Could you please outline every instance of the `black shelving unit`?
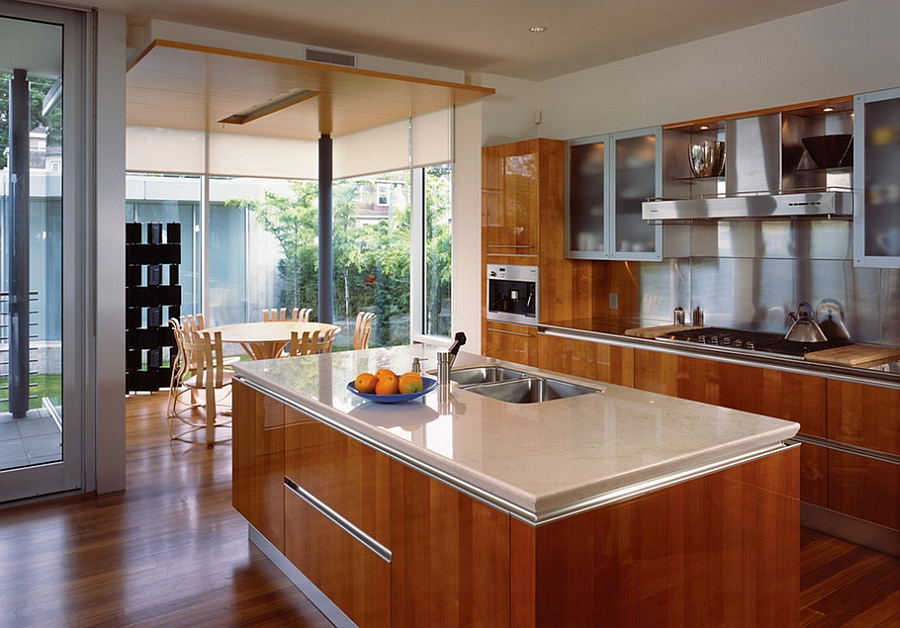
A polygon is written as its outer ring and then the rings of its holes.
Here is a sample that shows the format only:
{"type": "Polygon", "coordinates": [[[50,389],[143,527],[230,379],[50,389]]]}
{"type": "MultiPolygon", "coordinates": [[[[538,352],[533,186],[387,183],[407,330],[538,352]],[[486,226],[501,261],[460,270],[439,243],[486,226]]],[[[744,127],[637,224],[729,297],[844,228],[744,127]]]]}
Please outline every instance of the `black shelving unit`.
{"type": "Polygon", "coordinates": [[[171,318],[180,316],[182,295],[179,280],[179,266],[181,258],[181,225],[177,223],[148,223],[144,234],[144,225],[140,223],[126,223],[126,387],[129,392],[156,391],[170,384],[171,363],[175,356],[175,342],[173,332],[166,322],[171,318]]]}

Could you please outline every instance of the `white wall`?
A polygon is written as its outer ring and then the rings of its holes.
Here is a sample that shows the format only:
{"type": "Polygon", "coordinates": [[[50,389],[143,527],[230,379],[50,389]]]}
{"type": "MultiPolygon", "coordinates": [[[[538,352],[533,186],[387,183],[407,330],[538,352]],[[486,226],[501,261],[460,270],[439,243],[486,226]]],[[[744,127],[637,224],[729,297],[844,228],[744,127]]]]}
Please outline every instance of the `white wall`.
{"type": "MultiPolygon", "coordinates": [[[[124,15],[101,11],[97,15],[96,120],[96,296],[96,339],[95,350],[97,387],[96,394],[96,468],[85,470],[89,476],[94,473],[97,494],[125,490],[125,337],[125,298],[124,291],[125,257],[124,245],[125,237],[124,212],[125,186],[125,53],[126,25],[124,15]],[[109,333],[117,329],[123,333],[109,333]]],[[[93,489],[89,477],[86,490],[93,489]]]]}
{"type": "Polygon", "coordinates": [[[551,79],[535,85],[536,93],[503,77],[480,76],[481,83],[499,91],[485,106],[484,138],[525,139],[534,137],[533,108],[539,108],[544,116],[537,135],[555,139],[569,139],[660,124],[675,123],[849,95],[900,86],[900,3],[896,0],[851,0],[840,4],[551,79]]]}

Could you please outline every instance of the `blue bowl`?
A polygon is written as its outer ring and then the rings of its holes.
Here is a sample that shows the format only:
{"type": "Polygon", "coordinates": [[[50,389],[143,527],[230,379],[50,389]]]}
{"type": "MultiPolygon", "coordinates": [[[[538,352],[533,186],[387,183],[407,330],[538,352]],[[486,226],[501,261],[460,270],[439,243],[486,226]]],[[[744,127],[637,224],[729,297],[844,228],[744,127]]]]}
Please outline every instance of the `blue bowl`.
{"type": "Polygon", "coordinates": [[[379,403],[385,403],[389,404],[406,402],[420,398],[427,394],[436,388],[438,384],[437,380],[428,377],[422,376],[423,388],[421,392],[406,394],[380,395],[361,393],[356,390],[355,381],[352,381],[347,384],[347,389],[354,394],[368,401],[379,403]]]}

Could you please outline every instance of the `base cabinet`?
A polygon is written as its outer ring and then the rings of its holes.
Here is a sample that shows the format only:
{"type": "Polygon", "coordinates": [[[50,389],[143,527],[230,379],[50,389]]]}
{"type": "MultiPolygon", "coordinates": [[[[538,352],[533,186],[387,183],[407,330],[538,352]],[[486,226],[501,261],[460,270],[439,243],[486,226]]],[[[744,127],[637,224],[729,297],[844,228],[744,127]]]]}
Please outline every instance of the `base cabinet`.
{"type": "Polygon", "coordinates": [[[799,626],[799,549],[798,447],[619,503],[535,527],[511,520],[512,626],[525,628],[601,626],[632,627],[665,626],[799,626]]]}
{"type": "Polygon", "coordinates": [[[555,371],[608,383],[630,387],[634,387],[634,348],[620,347],[605,344],[538,333],[538,366],[542,369],[555,371]]]}
{"type": "Polygon", "coordinates": [[[538,339],[537,328],[529,326],[490,321],[485,321],[482,342],[482,353],[486,356],[532,366],[538,366],[538,339]]]}
{"type": "Polygon", "coordinates": [[[234,506],[250,521],[266,501],[265,512],[281,506],[280,526],[263,518],[250,522],[274,544],[281,534],[280,551],[359,626],[418,628],[422,626],[546,628],[612,625],[622,628],[664,625],[797,626],[799,619],[799,448],[793,447],[671,487],[538,526],[521,521],[240,383],[234,390],[235,459],[234,506]],[[271,491],[278,465],[268,459],[276,442],[282,443],[281,490],[276,497],[271,491]]]}

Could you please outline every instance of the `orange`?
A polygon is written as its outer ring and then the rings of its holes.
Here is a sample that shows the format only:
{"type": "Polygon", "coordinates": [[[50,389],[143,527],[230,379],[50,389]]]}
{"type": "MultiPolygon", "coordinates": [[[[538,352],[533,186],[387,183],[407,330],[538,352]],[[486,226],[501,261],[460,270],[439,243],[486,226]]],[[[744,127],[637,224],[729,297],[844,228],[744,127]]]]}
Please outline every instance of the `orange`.
{"type": "Polygon", "coordinates": [[[386,368],[380,368],[375,372],[375,376],[379,378],[385,375],[389,375],[397,377],[396,373],[390,369],[386,368]]]}
{"type": "Polygon", "coordinates": [[[389,372],[378,377],[374,392],[378,395],[390,395],[398,393],[399,381],[396,375],[393,372],[389,372]]]}
{"type": "Polygon", "coordinates": [[[423,382],[421,376],[417,373],[411,372],[407,372],[399,377],[399,392],[402,394],[408,394],[421,392],[423,389],[423,382]]]}
{"type": "Polygon", "coordinates": [[[377,382],[377,378],[373,373],[364,372],[357,376],[355,380],[355,387],[358,392],[366,394],[371,394],[375,392],[377,382]]]}

